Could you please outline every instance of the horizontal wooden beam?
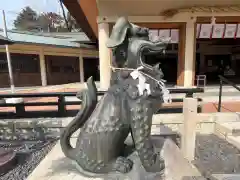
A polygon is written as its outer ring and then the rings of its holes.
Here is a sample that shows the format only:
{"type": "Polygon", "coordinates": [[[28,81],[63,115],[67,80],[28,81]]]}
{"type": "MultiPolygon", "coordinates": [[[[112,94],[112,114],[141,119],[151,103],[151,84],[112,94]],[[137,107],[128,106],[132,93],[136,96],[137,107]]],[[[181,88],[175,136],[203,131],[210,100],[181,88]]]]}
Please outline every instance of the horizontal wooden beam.
{"type": "MultiPolygon", "coordinates": [[[[216,20],[216,23],[238,23],[236,24],[240,23],[240,15],[238,16],[215,16],[216,20]]],[[[201,16],[202,17],[197,17],[197,23],[211,23],[211,18],[213,17],[209,17],[201,16]]]]}
{"type": "MultiPolygon", "coordinates": [[[[130,22],[135,23],[155,23],[164,22],[168,23],[185,22],[190,20],[191,18],[191,16],[189,16],[189,13],[182,13],[177,16],[176,16],[169,18],[168,18],[164,16],[129,16],[127,17],[130,22]]],[[[97,21],[99,22],[97,23],[105,22],[112,23],[116,22],[116,20],[120,17],[116,16],[98,16],[97,21]]]]}
{"type": "MultiPolygon", "coordinates": [[[[215,12],[211,13],[207,12],[181,12],[171,17],[161,16],[128,16],[128,20],[131,22],[136,23],[143,23],[141,22],[147,23],[151,22],[152,23],[159,23],[161,22],[170,23],[187,22],[195,19],[200,22],[201,19],[204,19],[205,21],[213,16],[217,17],[218,20],[223,22],[227,21],[228,22],[240,22],[240,12],[215,12]]],[[[116,16],[98,16],[97,19],[98,23],[102,22],[106,22],[113,23],[120,17],[116,16]]]]}

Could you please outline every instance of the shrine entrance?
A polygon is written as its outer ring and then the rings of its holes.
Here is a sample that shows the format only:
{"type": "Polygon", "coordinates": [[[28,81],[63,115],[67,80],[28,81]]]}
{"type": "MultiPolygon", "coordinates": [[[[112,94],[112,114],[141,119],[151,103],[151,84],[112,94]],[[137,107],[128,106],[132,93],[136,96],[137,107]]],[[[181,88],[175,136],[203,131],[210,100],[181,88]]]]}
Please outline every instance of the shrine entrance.
{"type": "Polygon", "coordinates": [[[201,75],[206,75],[207,84],[211,85],[212,84],[219,84],[219,79],[218,75],[222,75],[226,77],[236,83],[240,83],[240,73],[238,73],[237,68],[240,63],[240,45],[239,47],[240,41],[240,26],[237,24],[199,24],[197,30],[197,53],[200,55],[196,59],[196,72],[201,75]]]}
{"type": "Polygon", "coordinates": [[[160,63],[160,67],[164,75],[163,79],[167,80],[166,81],[167,86],[174,86],[178,84],[177,82],[180,80],[180,65],[182,62],[183,58],[181,58],[182,56],[180,52],[179,37],[179,30],[181,26],[180,24],[176,25],[177,24],[169,24],[168,26],[164,25],[170,28],[164,28],[164,26],[160,24],[159,27],[162,27],[159,29],[157,29],[157,24],[154,28],[154,26],[150,27],[150,33],[149,38],[154,41],[157,39],[164,39],[170,37],[171,37],[171,42],[167,45],[166,49],[163,53],[148,55],[146,55],[145,59],[145,63],[146,63],[153,66],[154,65],[158,63],[160,63]],[[173,29],[168,29],[171,28],[173,29]]]}
{"type": "Polygon", "coordinates": [[[160,63],[160,67],[164,75],[164,79],[168,82],[165,83],[169,86],[176,85],[177,81],[177,74],[178,62],[177,64],[178,58],[178,53],[176,52],[172,52],[168,49],[172,48],[172,44],[170,44],[167,49],[165,53],[165,54],[147,55],[145,57],[145,63],[146,63],[152,66],[157,65],[155,64],[160,63]]]}
{"type": "MultiPolygon", "coordinates": [[[[222,75],[226,77],[236,83],[240,83],[240,71],[237,71],[237,67],[239,67],[240,63],[240,24],[197,24],[196,31],[196,51],[195,58],[193,58],[195,70],[193,71],[194,75],[194,85],[198,84],[196,81],[198,75],[206,75],[206,85],[219,84],[219,80],[218,75],[222,75]]],[[[179,42],[179,38],[181,38],[181,35],[179,35],[179,29],[174,28],[174,29],[167,28],[165,29],[150,29],[150,38],[166,38],[171,37],[171,41],[166,50],[164,54],[152,55],[147,57],[146,60],[151,66],[159,62],[161,63],[161,67],[164,74],[164,78],[167,80],[167,84],[171,84],[176,85],[179,75],[177,74],[178,68],[180,69],[181,56],[179,56],[180,49],[179,42]]]]}

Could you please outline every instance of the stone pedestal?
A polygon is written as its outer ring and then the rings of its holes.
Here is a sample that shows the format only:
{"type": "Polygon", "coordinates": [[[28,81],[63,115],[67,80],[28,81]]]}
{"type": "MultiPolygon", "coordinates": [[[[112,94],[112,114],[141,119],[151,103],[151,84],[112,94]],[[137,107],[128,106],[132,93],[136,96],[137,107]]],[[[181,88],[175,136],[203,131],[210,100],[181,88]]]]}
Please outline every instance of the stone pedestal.
{"type": "MultiPolygon", "coordinates": [[[[160,151],[162,148],[161,153],[165,160],[166,168],[164,172],[156,173],[147,173],[141,164],[140,160],[135,152],[128,157],[133,160],[134,164],[133,168],[131,172],[127,174],[113,173],[106,175],[98,175],[84,172],[76,163],[65,157],[61,150],[60,143],[57,143],[55,147],[52,150],[26,180],[34,180],[38,179],[45,180],[57,180],[61,179],[68,180],[159,180],[163,179],[168,180],[173,180],[170,178],[174,177],[174,180],[182,180],[185,178],[191,180],[191,176],[199,180],[201,180],[196,177],[202,178],[200,174],[196,168],[185,159],[181,153],[180,149],[170,140],[165,141],[161,138],[156,136],[152,138],[154,143],[156,147],[156,151],[160,151]]],[[[72,143],[76,143],[76,138],[72,138],[72,143]]]]}

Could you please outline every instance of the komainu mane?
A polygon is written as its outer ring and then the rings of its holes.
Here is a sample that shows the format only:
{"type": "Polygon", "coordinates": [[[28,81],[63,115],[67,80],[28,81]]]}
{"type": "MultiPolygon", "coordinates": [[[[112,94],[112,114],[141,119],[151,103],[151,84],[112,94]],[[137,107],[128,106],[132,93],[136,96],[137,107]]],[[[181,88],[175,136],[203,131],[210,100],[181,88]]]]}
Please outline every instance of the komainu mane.
{"type": "Polygon", "coordinates": [[[130,23],[126,18],[120,17],[113,28],[112,33],[107,43],[107,47],[112,49],[113,55],[111,85],[99,102],[97,102],[97,90],[92,78],[88,78],[87,85],[88,89],[81,92],[79,95],[82,100],[82,107],[74,119],[67,127],[61,136],[61,146],[65,156],[77,162],[82,169],[88,172],[99,173],[101,174],[116,171],[123,173],[129,172],[132,168],[133,162],[124,155],[125,151],[128,147],[124,143],[128,135],[131,134],[135,147],[142,164],[146,171],[151,172],[160,172],[164,167],[164,160],[155,152],[150,136],[153,115],[163,101],[163,86],[160,86],[163,75],[158,65],[154,66],[150,66],[144,62],[145,53],[160,53],[165,49],[168,41],[160,40],[156,42],[149,41],[149,30],[130,23]],[[75,149],[70,144],[70,136],[81,127],[75,149]]]}

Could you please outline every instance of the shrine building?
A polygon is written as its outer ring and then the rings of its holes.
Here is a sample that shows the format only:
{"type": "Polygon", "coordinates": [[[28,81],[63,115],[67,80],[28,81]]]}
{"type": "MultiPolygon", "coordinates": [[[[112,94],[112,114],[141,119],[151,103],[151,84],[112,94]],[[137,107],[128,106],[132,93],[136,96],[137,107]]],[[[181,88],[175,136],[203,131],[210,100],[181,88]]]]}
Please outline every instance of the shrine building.
{"type": "MultiPolygon", "coordinates": [[[[84,82],[88,77],[93,76],[94,80],[99,81],[98,58],[98,52],[96,48],[85,35],[83,32],[69,33],[42,33],[24,32],[12,30],[8,30],[8,38],[15,43],[9,46],[9,51],[11,59],[13,79],[15,87],[37,86],[41,86],[63,84],[79,82],[84,82]]],[[[6,49],[4,45],[0,45],[0,88],[7,88],[10,86],[8,64],[7,60],[6,49]]],[[[4,32],[0,30],[0,35],[4,36],[4,32]]]]}
{"type": "Polygon", "coordinates": [[[191,87],[196,85],[196,81],[199,75],[205,75],[207,84],[219,84],[218,75],[223,73],[236,82],[240,82],[240,72],[237,67],[240,67],[240,0],[213,0],[209,1],[197,0],[71,0],[63,0],[66,7],[81,26],[86,35],[94,42],[98,42],[99,48],[100,82],[101,88],[106,89],[109,85],[110,74],[111,52],[106,46],[106,42],[110,34],[112,28],[118,17],[123,16],[128,17],[129,21],[138,25],[150,28],[151,38],[162,37],[171,37],[172,40],[165,53],[145,58],[148,64],[154,64],[161,61],[161,66],[166,79],[169,84],[185,87],[191,87]]]}

